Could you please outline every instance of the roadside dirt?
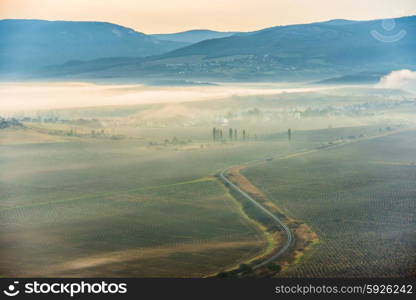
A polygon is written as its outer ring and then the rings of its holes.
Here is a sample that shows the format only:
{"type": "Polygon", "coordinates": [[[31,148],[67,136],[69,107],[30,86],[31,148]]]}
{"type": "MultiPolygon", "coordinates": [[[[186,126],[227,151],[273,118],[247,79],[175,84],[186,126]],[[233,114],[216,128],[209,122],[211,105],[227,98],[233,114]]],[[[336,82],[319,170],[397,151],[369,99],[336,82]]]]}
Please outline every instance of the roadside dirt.
{"type": "MultiPolygon", "coordinates": [[[[288,268],[292,264],[298,262],[300,258],[304,255],[305,251],[309,250],[313,245],[318,243],[319,241],[318,235],[306,224],[303,221],[287,217],[281,209],[274,203],[267,198],[265,194],[252,184],[245,176],[240,172],[249,166],[238,166],[233,168],[228,171],[227,176],[232,182],[251,196],[274,214],[278,215],[281,220],[290,227],[295,236],[295,245],[289,253],[274,262],[280,265],[283,271],[288,268]]],[[[270,228],[267,228],[269,234],[270,234],[274,237],[276,248],[273,252],[277,251],[282,243],[287,238],[280,232],[269,232],[270,228]]],[[[263,277],[266,277],[274,275],[266,266],[256,271],[256,274],[263,277]]],[[[265,260],[267,257],[263,257],[265,260]]]]}

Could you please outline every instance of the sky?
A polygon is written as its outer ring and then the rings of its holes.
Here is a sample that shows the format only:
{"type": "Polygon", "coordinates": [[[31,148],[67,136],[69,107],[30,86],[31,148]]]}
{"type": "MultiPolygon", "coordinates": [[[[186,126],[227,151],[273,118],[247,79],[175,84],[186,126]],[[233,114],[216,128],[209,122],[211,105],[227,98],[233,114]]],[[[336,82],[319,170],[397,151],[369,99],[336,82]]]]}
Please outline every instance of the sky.
{"type": "Polygon", "coordinates": [[[304,23],[334,19],[353,19],[357,20],[378,19],[412,15],[416,15],[416,0],[410,0],[0,0],[0,19],[37,19],[87,21],[106,21],[129,27],[144,33],[167,33],[195,29],[208,29],[224,31],[251,31],[273,26],[304,23]]]}

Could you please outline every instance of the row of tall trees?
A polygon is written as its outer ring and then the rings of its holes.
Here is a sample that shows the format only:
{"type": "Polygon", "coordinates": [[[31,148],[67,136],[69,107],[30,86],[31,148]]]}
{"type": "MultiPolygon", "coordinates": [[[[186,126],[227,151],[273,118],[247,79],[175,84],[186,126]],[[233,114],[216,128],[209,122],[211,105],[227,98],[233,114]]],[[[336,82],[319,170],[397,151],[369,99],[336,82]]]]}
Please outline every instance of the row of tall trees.
{"type": "MultiPolygon", "coordinates": [[[[224,140],[223,130],[214,127],[212,132],[214,141],[220,141],[224,140]]],[[[229,128],[228,133],[228,139],[231,141],[237,141],[239,138],[239,132],[237,129],[229,128]]],[[[247,136],[246,131],[244,128],[241,133],[241,136],[242,140],[246,140],[247,136]]]]}
{"type": "Polygon", "coordinates": [[[222,129],[218,129],[214,127],[213,130],[213,140],[216,141],[222,140],[223,136],[223,132],[222,129]]]}
{"type": "MultiPolygon", "coordinates": [[[[223,130],[214,127],[212,133],[213,137],[213,141],[223,141],[224,137],[223,130]]],[[[237,141],[239,138],[239,133],[237,129],[229,128],[228,131],[228,139],[231,141],[237,141]]],[[[288,142],[292,141],[292,130],[290,127],[287,132],[288,142]]],[[[241,137],[242,135],[242,140],[245,141],[248,137],[244,128],[242,131],[241,137]]],[[[255,138],[257,141],[257,137],[255,134],[255,138]]]]}

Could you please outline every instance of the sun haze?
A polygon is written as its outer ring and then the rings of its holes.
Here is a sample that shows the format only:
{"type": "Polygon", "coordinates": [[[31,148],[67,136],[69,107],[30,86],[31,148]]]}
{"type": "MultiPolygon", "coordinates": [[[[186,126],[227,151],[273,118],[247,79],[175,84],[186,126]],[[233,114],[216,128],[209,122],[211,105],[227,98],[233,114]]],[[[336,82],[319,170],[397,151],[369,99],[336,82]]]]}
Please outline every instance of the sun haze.
{"type": "Polygon", "coordinates": [[[416,2],[412,0],[368,0],[364,1],[360,0],[259,0],[169,0],[87,0],[0,0],[0,18],[63,20],[86,21],[106,21],[133,28],[138,31],[149,33],[162,33],[182,31],[192,29],[210,29],[224,31],[250,31],[272,26],[319,21],[340,18],[361,20],[365,19],[388,18],[416,14],[416,2]]]}

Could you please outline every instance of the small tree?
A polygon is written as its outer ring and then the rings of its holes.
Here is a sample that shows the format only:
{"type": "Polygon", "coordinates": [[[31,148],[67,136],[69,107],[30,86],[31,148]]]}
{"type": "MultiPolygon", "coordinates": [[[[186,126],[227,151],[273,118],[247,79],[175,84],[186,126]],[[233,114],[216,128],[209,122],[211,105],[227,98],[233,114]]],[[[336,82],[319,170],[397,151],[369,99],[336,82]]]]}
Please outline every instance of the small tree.
{"type": "Polygon", "coordinates": [[[235,129],[234,132],[234,139],[237,140],[238,138],[237,129],[235,129]]]}
{"type": "Polygon", "coordinates": [[[230,275],[226,272],[221,272],[217,274],[217,277],[220,278],[225,278],[230,277],[227,275],[230,275]]]}
{"type": "Polygon", "coordinates": [[[233,130],[231,127],[229,130],[229,139],[232,140],[233,140],[233,130]]]}
{"type": "Polygon", "coordinates": [[[246,138],[246,132],[247,131],[243,130],[243,139],[245,142],[246,138]]]}
{"type": "Polygon", "coordinates": [[[253,271],[253,270],[249,265],[245,264],[241,264],[239,267],[240,272],[244,273],[245,274],[252,273],[253,271]]]}
{"type": "Polygon", "coordinates": [[[290,127],[288,130],[288,140],[291,141],[292,137],[292,132],[290,127]]]}
{"type": "Polygon", "coordinates": [[[267,268],[271,271],[278,273],[281,271],[281,266],[278,264],[276,264],[272,263],[268,265],[267,268]]]}

